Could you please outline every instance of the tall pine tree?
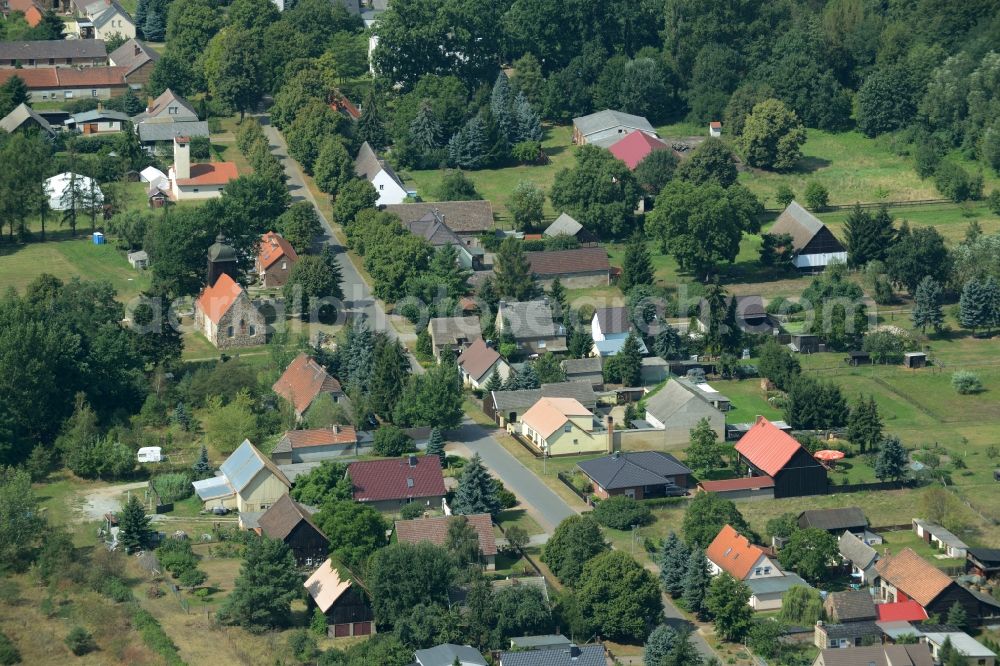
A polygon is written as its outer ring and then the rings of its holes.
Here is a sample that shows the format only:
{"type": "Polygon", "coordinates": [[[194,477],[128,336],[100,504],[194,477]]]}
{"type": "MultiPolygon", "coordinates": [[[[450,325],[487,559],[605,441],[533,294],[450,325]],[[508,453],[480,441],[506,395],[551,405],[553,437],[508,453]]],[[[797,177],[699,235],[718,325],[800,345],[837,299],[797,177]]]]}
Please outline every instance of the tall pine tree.
{"type": "Polygon", "coordinates": [[[519,92],[513,101],[512,112],[515,130],[515,134],[512,140],[513,143],[528,141],[541,141],[543,137],[543,132],[540,118],[523,93],[519,92]]]}
{"type": "Polygon", "coordinates": [[[514,142],[516,133],[516,125],[512,116],[512,100],[509,80],[505,72],[501,70],[498,75],[491,93],[490,108],[500,133],[509,141],[514,142]]]}
{"type": "Polygon", "coordinates": [[[973,278],[966,282],[962,290],[959,306],[959,321],[962,326],[972,330],[974,334],[980,329],[989,328],[996,321],[997,305],[997,295],[987,280],[983,281],[973,278]]]}
{"type": "Polygon", "coordinates": [[[696,614],[702,620],[706,620],[707,610],[704,603],[711,580],[704,552],[700,548],[694,547],[691,552],[683,580],[683,600],[688,611],[696,614]]]}
{"type": "Polygon", "coordinates": [[[630,238],[625,248],[622,267],[622,273],[619,281],[619,285],[622,291],[627,293],[634,286],[651,284],[653,280],[653,270],[650,253],[644,236],[638,230],[630,238]]]}
{"type": "Polygon", "coordinates": [[[348,385],[352,391],[367,392],[367,388],[374,366],[375,341],[374,336],[364,321],[360,319],[355,325],[348,329],[347,337],[344,349],[345,358],[340,367],[346,369],[348,385]]]}
{"type": "Polygon", "coordinates": [[[366,141],[377,151],[385,147],[388,143],[388,137],[384,122],[380,96],[372,86],[366,95],[363,105],[362,111],[357,123],[357,130],[358,136],[362,141],[366,141]]]}
{"type": "Polygon", "coordinates": [[[487,162],[489,150],[488,139],[488,130],[482,116],[477,114],[466,123],[450,140],[448,146],[448,157],[451,164],[460,168],[475,169],[483,167],[487,162]]]}
{"type": "Polygon", "coordinates": [[[386,418],[390,418],[403,390],[407,383],[410,370],[410,364],[404,350],[398,340],[391,340],[386,336],[380,335],[377,340],[374,364],[370,381],[367,386],[369,395],[369,405],[372,411],[386,418]]]}
{"type": "Polygon", "coordinates": [[[444,440],[440,428],[435,427],[431,430],[426,450],[426,455],[437,455],[441,460],[443,466],[445,462],[446,456],[444,445],[444,440]]]}
{"type": "Polygon", "coordinates": [[[513,237],[506,237],[495,255],[494,264],[494,282],[496,290],[503,297],[518,301],[528,300],[534,293],[535,289],[530,265],[519,240],[513,237]]]}
{"type": "Polygon", "coordinates": [[[886,207],[882,206],[874,216],[861,208],[857,203],[845,220],[845,236],[847,241],[848,257],[848,263],[853,267],[861,267],[873,260],[884,260],[890,247],[895,239],[895,232],[891,218],[886,207]]]}
{"type": "Polygon", "coordinates": [[[416,115],[409,125],[409,136],[413,145],[420,153],[422,157],[426,157],[428,153],[441,147],[442,143],[442,130],[441,125],[438,121],[429,102],[423,101],[420,106],[416,115]]]}
{"type": "Polygon", "coordinates": [[[678,598],[683,594],[684,588],[683,582],[687,569],[687,565],[690,558],[690,552],[686,544],[672,530],[663,543],[658,563],[660,567],[660,578],[665,591],[673,597],[678,598]]]}
{"type": "Polygon", "coordinates": [[[883,424],[878,411],[878,407],[873,396],[866,400],[862,394],[853,406],[848,417],[847,436],[850,441],[859,447],[860,452],[874,451],[878,444],[882,440],[883,424]]]}
{"type": "Polygon", "coordinates": [[[119,514],[119,528],[118,539],[127,554],[141,550],[149,545],[153,532],[149,526],[150,519],[146,514],[142,503],[136,495],[132,494],[119,514]]]}
{"type": "Polygon", "coordinates": [[[477,452],[463,469],[453,503],[452,509],[455,514],[466,515],[488,513],[495,517],[499,514],[501,508],[496,489],[496,485],[483,464],[480,456],[477,452]]]}
{"type": "Polygon", "coordinates": [[[935,279],[929,275],[924,277],[918,285],[914,297],[914,307],[911,314],[913,325],[924,333],[929,325],[936,332],[940,332],[944,322],[944,318],[941,305],[941,288],[935,279]]]}

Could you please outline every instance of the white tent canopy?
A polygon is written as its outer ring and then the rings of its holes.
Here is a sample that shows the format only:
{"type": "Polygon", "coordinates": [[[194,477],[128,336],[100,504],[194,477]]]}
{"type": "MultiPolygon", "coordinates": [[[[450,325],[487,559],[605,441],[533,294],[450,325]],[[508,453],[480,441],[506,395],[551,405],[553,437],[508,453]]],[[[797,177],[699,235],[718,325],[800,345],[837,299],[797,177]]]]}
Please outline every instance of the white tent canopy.
{"type": "Polygon", "coordinates": [[[78,185],[78,191],[89,197],[92,185],[96,205],[104,202],[103,194],[95,181],[88,177],[79,174],[73,174],[68,171],[49,178],[45,182],[45,190],[49,198],[49,207],[56,211],[66,210],[68,205],[63,203],[63,195],[69,186],[74,175],[78,185]]]}
{"type": "Polygon", "coordinates": [[[152,166],[148,166],[140,172],[141,180],[146,183],[155,184],[162,180],[167,181],[167,176],[163,172],[152,166]]]}

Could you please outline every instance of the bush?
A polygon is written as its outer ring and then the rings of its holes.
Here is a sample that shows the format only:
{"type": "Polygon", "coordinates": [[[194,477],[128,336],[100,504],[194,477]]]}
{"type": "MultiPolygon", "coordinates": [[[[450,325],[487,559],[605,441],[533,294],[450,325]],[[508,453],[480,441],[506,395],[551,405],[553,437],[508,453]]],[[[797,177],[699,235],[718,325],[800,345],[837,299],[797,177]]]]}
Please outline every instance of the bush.
{"type": "Polygon", "coordinates": [[[409,520],[418,518],[422,516],[424,511],[423,505],[416,503],[410,503],[405,505],[404,505],[400,511],[401,518],[405,520],[409,520]]]}
{"type": "Polygon", "coordinates": [[[614,529],[627,530],[633,525],[644,525],[651,521],[651,512],[649,507],[623,495],[618,495],[601,502],[594,510],[594,517],[600,524],[614,529]]]}
{"type": "Polygon", "coordinates": [[[493,482],[496,490],[496,496],[503,510],[509,509],[514,507],[519,503],[513,492],[505,488],[502,482],[494,478],[493,482]]]}
{"type": "Polygon", "coordinates": [[[201,136],[196,137],[191,137],[190,142],[190,156],[194,159],[209,159],[211,155],[211,147],[209,137],[201,136]]]}
{"type": "Polygon", "coordinates": [[[21,656],[18,650],[11,640],[4,634],[0,632],[0,665],[5,666],[21,663],[21,656]]]}
{"type": "Polygon", "coordinates": [[[1000,188],[993,190],[987,198],[987,204],[990,212],[996,215],[1000,215],[1000,188]]]}
{"type": "Polygon", "coordinates": [[[512,148],[512,155],[517,162],[526,163],[534,163],[539,161],[542,155],[542,150],[541,143],[536,141],[525,141],[515,144],[512,148]]]}
{"type": "Polygon", "coordinates": [[[982,382],[977,374],[973,372],[964,370],[953,373],[951,380],[953,388],[960,394],[964,395],[977,393],[983,390],[982,382]]]}
{"type": "Polygon", "coordinates": [[[387,425],[376,430],[374,437],[374,451],[377,455],[389,457],[393,457],[400,456],[412,450],[413,446],[412,439],[398,427],[391,425],[387,425]]]}
{"type": "Polygon", "coordinates": [[[65,644],[75,655],[80,656],[84,655],[92,651],[96,646],[92,635],[87,630],[79,626],[75,626],[70,632],[65,639],[65,644]]]}
{"type": "Polygon", "coordinates": [[[192,479],[189,473],[185,472],[176,472],[157,475],[150,482],[158,494],[161,502],[168,503],[178,501],[188,497],[193,493],[192,479]]]}
{"type": "Polygon", "coordinates": [[[934,174],[934,181],[936,187],[942,195],[956,202],[960,202],[968,200],[978,200],[982,194],[982,174],[971,175],[961,166],[953,162],[944,161],[939,164],[934,174]]]}
{"type": "Polygon", "coordinates": [[[801,313],[803,309],[801,304],[779,296],[769,301],[766,307],[766,312],[773,315],[780,314],[791,315],[801,313]]]}
{"type": "Polygon", "coordinates": [[[807,184],[804,194],[807,207],[813,212],[825,210],[829,202],[829,193],[826,187],[816,181],[812,181],[807,184]]]}
{"type": "Polygon", "coordinates": [[[133,595],[131,590],[120,578],[114,577],[107,579],[100,590],[103,595],[116,602],[121,603],[133,600],[133,595]]]}
{"type": "Polygon", "coordinates": [[[288,639],[288,646],[297,660],[303,663],[310,662],[315,658],[317,651],[317,645],[315,639],[305,630],[300,629],[291,633],[288,639]]]}
{"type": "Polygon", "coordinates": [[[133,610],[131,619],[133,628],[139,632],[146,646],[158,654],[166,658],[167,662],[170,666],[179,666],[184,664],[180,657],[176,647],[153,615],[135,604],[133,610]]]}

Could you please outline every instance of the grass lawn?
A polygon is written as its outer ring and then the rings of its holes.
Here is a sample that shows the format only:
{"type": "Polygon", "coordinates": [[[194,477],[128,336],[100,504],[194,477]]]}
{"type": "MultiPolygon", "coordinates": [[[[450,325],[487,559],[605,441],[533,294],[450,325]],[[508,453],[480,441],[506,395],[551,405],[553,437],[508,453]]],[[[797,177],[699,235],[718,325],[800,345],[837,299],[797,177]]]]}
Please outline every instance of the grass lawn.
{"type": "Polygon", "coordinates": [[[766,394],[760,387],[760,379],[734,380],[713,380],[709,383],[712,387],[717,389],[731,400],[732,409],[726,413],[726,423],[742,423],[753,422],[758,415],[762,415],[770,419],[783,419],[781,410],[774,407],[766,401],[766,394]]]}
{"type": "Polygon", "coordinates": [[[110,244],[94,245],[89,238],[81,234],[75,239],[55,240],[18,245],[0,244],[0,284],[22,291],[32,281],[45,272],[65,280],[76,277],[87,280],[102,280],[110,282],[117,292],[120,300],[127,301],[149,287],[149,274],[132,269],[123,253],[110,244]]]}
{"type": "MultiPolygon", "coordinates": [[[[548,192],[558,171],[575,165],[571,143],[571,128],[567,126],[546,126],[543,147],[550,160],[546,165],[525,165],[465,172],[482,196],[492,202],[494,210],[502,220],[507,216],[506,201],[514,187],[522,180],[531,181],[548,192]]],[[[402,170],[398,173],[407,185],[415,187],[423,201],[434,201],[437,197],[437,191],[445,171],[441,170],[402,170]]],[[[552,220],[558,213],[546,199],[545,217],[552,220]]]]}
{"type": "MultiPolygon", "coordinates": [[[[912,228],[934,226],[948,242],[953,245],[961,241],[969,224],[977,220],[985,234],[992,234],[1000,231],[1000,217],[990,212],[987,206],[982,203],[963,205],[950,203],[915,207],[894,207],[888,210],[898,226],[904,219],[912,228]]],[[[845,238],[844,223],[851,211],[847,210],[817,214],[838,238],[845,238]]]]}
{"type": "Polygon", "coordinates": [[[910,548],[936,566],[941,567],[952,567],[964,565],[964,559],[939,557],[942,553],[922,539],[912,530],[898,531],[886,532],[881,534],[884,540],[884,545],[875,547],[880,551],[889,548],[891,552],[897,553],[904,548],[910,548]]]}
{"type": "Polygon", "coordinates": [[[498,517],[498,522],[505,530],[515,526],[521,527],[526,531],[529,536],[544,533],[544,531],[541,527],[528,513],[526,509],[519,508],[505,510],[501,512],[498,517]]]}

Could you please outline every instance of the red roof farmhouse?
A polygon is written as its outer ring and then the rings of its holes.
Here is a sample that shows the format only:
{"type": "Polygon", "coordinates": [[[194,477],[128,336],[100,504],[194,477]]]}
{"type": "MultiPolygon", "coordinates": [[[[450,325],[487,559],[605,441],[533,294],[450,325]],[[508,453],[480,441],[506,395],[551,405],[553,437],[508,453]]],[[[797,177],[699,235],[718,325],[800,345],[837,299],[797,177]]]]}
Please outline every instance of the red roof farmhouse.
{"type": "Polygon", "coordinates": [[[380,510],[394,512],[406,504],[418,502],[427,506],[439,506],[446,493],[439,457],[435,455],[423,456],[410,455],[402,458],[353,462],[349,465],[348,471],[353,487],[353,497],[355,501],[369,504],[380,510]]]}
{"type": "Polygon", "coordinates": [[[741,464],[747,467],[749,476],[768,476],[774,480],[774,498],[827,493],[827,471],[800,443],[762,416],[757,421],[737,443],[735,449],[740,455],[741,464]]]}

